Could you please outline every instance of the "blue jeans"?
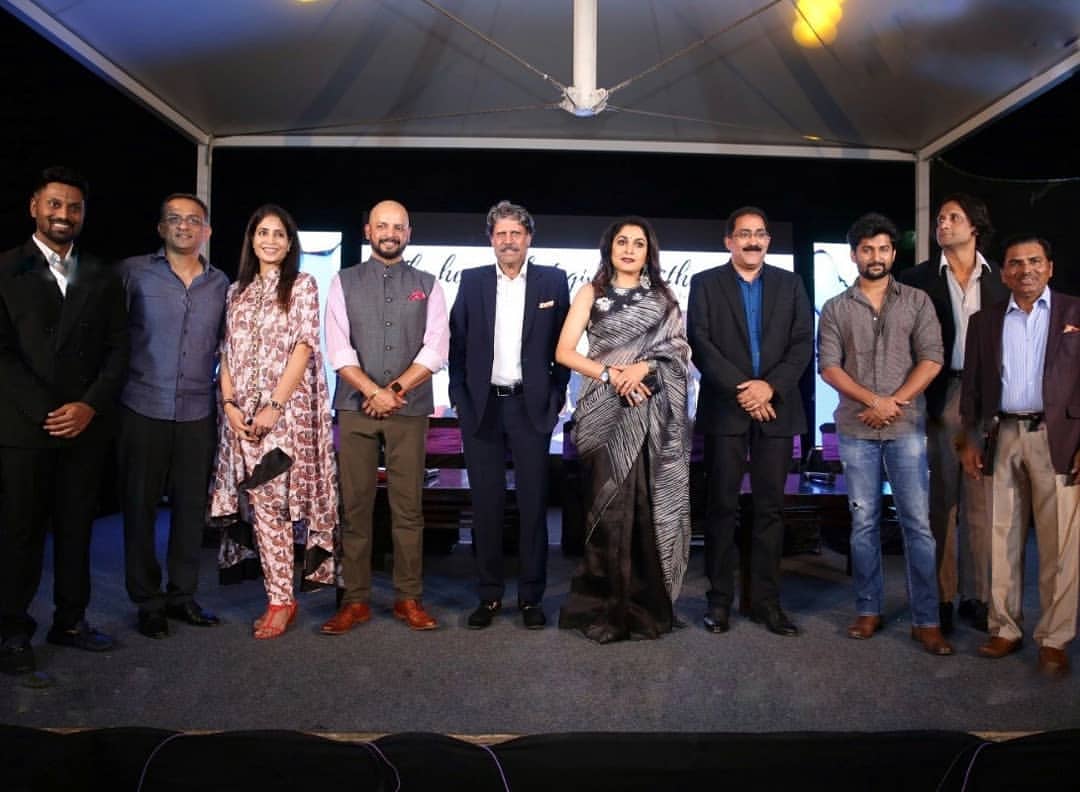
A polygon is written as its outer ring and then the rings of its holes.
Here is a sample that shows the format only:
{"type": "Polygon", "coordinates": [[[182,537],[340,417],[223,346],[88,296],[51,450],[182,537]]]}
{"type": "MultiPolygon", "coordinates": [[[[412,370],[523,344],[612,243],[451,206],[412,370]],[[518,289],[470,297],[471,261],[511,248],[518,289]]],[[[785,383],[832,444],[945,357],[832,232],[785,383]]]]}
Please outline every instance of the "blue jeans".
{"type": "Polygon", "coordinates": [[[929,473],[925,435],[920,430],[892,440],[866,440],[839,434],[839,448],[848,494],[852,525],[850,542],[857,613],[861,615],[878,615],[882,614],[883,580],[880,528],[882,493],[882,465],[890,484],[902,534],[906,566],[906,580],[913,625],[919,627],[937,626],[939,621],[935,550],[935,542],[929,527],[929,473]]]}

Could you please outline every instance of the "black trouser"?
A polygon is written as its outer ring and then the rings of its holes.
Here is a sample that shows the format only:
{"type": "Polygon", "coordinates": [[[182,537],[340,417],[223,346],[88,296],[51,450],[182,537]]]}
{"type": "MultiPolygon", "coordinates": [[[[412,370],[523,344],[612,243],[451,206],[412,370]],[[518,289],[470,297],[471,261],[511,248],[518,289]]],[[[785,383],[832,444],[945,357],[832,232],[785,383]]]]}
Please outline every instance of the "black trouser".
{"type": "Polygon", "coordinates": [[[705,453],[708,487],[708,499],[705,542],[705,566],[711,587],[707,595],[709,604],[731,607],[737,555],[734,539],[738,514],[740,489],[748,450],[750,455],[749,469],[753,506],[753,524],[751,528],[751,598],[755,606],[779,602],[779,567],[783,543],[782,514],[785,482],[792,456],[793,440],[791,436],[772,437],[763,434],[757,422],[746,433],[739,435],[706,435],[705,453]]]}
{"type": "Polygon", "coordinates": [[[32,636],[37,626],[28,611],[40,584],[47,530],[53,530],[54,604],[53,627],[59,630],[70,629],[83,619],[90,596],[89,546],[107,448],[104,443],[96,440],[77,442],[60,449],[36,449],[0,447],[0,514],[0,637],[32,636]]]}
{"type": "Polygon", "coordinates": [[[121,482],[125,545],[125,574],[128,594],[141,611],[160,611],[168,604],[178,605],[191,600],[197,588],[201,543],[206,517],[210,473],[216,448],[215,417],[183,422],[151,419],[125,408],[123,412],[119,448],[119,478],[121,482]],[[155,529],[158,503],[167,492],[170,506],[170,528],[166,562],[168,575],[167,589],[162,591],[162,570],[156,556],[155,529]]]}
{"type": "Polygon", "coordinates": [[[478,594],[481,600],[501,600],[505,589],[503,563],[503,532],[506,491],[506,461],[508,448],[513,460],[515,475],[515,493],[520,515],[519,568],[518,601],[536,604],[542,600],[546,585],[548,466],[550,434],[538,432],[530,421],[523,395],[501,397],[491,393],[480,428],[462,425],[463,444],[472,497],[473,517],[473,538],[479,576],[478,594]]]}

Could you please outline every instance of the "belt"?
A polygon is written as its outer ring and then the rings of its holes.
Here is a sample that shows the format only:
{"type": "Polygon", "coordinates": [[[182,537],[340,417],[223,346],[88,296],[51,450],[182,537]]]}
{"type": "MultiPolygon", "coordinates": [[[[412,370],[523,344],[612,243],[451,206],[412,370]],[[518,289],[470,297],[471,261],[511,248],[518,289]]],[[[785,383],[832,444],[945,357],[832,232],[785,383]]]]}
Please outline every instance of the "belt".
{"type": "Polygon", "coordinates": [[[505,385],[491,384],[491,390],[494,395],[500,397],[507,397],[519,395],[523,392],[523,384],[519,382],[512,385],[505,385]]]}
{"type": "Polygon", "coordinates": [[[948,372],[948,377],[958,379],[962,378],[963,374],[963,369],[950,369],[948,372]]]}
{"type": "Polygon", "coordinates": [[[1002,420],[1011,420],[1027,422],[1029,431],[1034,431],[1040,426],[1044,419],[1044,412],[999,412],[998,417],[1002,420]]]}

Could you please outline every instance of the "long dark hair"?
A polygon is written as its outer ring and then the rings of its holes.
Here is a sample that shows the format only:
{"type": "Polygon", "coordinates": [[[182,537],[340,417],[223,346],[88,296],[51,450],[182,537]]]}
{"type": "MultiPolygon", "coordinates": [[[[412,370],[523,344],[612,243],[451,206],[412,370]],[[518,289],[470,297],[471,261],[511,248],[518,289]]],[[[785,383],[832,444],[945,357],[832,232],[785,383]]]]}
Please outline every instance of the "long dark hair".
{"type": "Polygon", "coordinates": [[[285,228],[289,243],[289,249],[280,266],[280,275],[277,287],[276,302],[283,311],[287,311],[291,300],[291,292],[299,272],[300,250],[297,225],[289,213],[281,207],[274,204],[264,204],[255,210],[247,224],[240,256],[237,281],[238,285],[237,296],[241,296],[259,271],[259,261],[254,252],[253,244],[254,234],[259,224],[268,216],[275,216],[280,219],[285,228]]]}
{"type": "Polygon", "coordinates": [[[638,226],[644,231],[648,245],[645,268],[652,288],[660,292],[672,303],[678,302],[663,277],[660,269],[658,239],[654,230],[647,220],[638,216],[628,216],[612,223],[602,235],[599,248],[601,259],[598,269],[591,283],[596,296],[601,296],[611,283],[615,273],[612,261],[612,248],[616,235],[625,226],[638,226]]]}

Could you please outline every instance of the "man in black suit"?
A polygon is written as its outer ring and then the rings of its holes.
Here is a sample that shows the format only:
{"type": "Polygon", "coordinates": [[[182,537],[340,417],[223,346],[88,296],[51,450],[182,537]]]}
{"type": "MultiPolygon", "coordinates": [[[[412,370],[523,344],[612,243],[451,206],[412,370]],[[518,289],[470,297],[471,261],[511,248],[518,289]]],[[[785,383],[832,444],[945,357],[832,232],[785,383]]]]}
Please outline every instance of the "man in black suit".
{"type": "Polygon", "coordinates": [[[736,565],[734,534],[742,479],[748,452],[753,505],[751,590],[752,618],[777,635],[796,636],[799,632],[780,606],[779,567],[783,541],[782,513],[785,481],[792,457],[793,435],[806,432],[806,420],[798,383],[813,354],[812,310],[800,277],[765,263],[770,237],[765,211],[751,206],[734,210],[727,220],[725,244],[731,255],[730,263],[695,275],[691,281],[687,318],[693,362],[702,374],[695,429],[705,435],[708,496],[706,531],[706,570],[710,583],[704,626],[714,634],[728,631],[736,565]]]}
{"type": "Polygon", "coordinates": [[[113,647],[112,638],[88,626],[84,614],[90,598],[89,546],[101,475],[112,430],[110,419],[127,369],[128,343],[122,281],[102,260],[75,247],[84,219],[87,188],[83,178],[69,169],[56,167],[43,171],[28,206],[37,228],[29,242],[0,256],[0,487],[2,491],[0,539],[0,672],[21,673],[36,669],[30,640],[36,626],[28,611],[40,582],[46,533],[51,526],[54,539],[54,616],[46,640],[53,644],[103,652],[113,647]]]}
{"type": "Polygon", "coordinates": [[[507,448],[513,459],[520,523],[518,604],[526,628],[539,629],[547,623],[541,604],[546,583],[548,463],[551,434],[563,404],[570,371],[554,362],[555,345],[569,308],[568,284],[563,271],[529,263],[527,259],[535,223],[526,208],[502,200],[488,211],[487,230],[498,264],[463,271],[450,317],[449,394],[459,416],[467,469],[473,494],[473,538],[478,567],[480,604],[466,622],[471,629],[487,628],[500,609],[504,588],[502,548],[507,448]]]}
{"type": "Polygon", "coordinates": [[[942,632],[948,634],[953,628],[954,600],[959,593],[959,615],[984,632],[987,628],[987,606],[990,590],[990,512],[992,493],[988,482],[965,477],[953,444],[962,430],[959,409],[965,345],[969,316],[1008,297],[997,267],[982,256],[992,231],[989,213],[983,200],[959,192],[944,199],[936,217],[936,239],[942,254],[899,275],[900,282],[924,290],[930,297],[941,328],[947,363],[926,391],[928,456],[930,468],[930,526],[935,540],[938,569],[939,619],[942,632]]]}

